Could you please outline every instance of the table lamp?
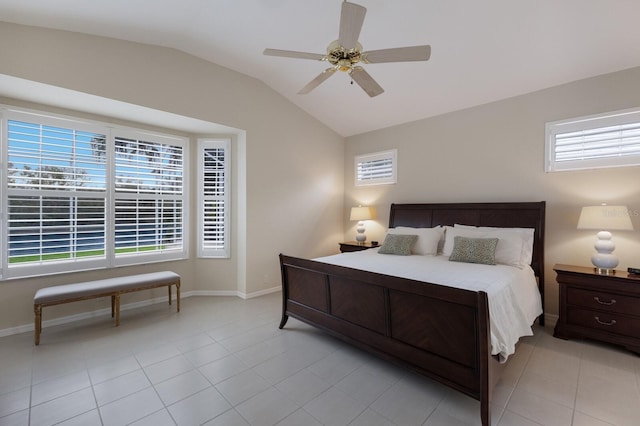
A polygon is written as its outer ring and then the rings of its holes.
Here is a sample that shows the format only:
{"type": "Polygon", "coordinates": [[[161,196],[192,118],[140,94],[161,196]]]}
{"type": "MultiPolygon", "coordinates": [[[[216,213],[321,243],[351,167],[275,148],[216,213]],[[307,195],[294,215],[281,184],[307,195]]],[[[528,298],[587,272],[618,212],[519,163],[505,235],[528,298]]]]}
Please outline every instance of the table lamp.
{"type": "Polygon", "coordinates": [[[611,230],[633,230],[633,227],[627,206],[619,205],[612,206],[604,204],[597,206],[588,206],[582,208],[577,227],[577,229],[584,229],[599,230],[595,247],[596,253],[591,258],[592,263],[595,267],[597,273],[604,274],[611,274],[619,262],[617,257],[611,253],[616,249],[612,239],[611,230]]]}
{"type": "Polygon", "coordinates": [[[359,207],[352,207],[350,214],[350,220],[354,221],[358,220],[357,228],[356,241],[362,245],[366,240],[364,220],[369,220],[375,218],[375,210],[370,207],[357,206],[359,207]]]}

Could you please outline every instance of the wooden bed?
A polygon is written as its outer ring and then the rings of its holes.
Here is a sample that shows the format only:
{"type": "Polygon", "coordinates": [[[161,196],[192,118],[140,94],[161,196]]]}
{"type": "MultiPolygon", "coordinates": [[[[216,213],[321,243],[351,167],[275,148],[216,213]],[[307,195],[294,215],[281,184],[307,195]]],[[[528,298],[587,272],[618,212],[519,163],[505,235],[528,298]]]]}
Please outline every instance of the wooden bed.
{"type": "MultiPolygon", "coordinates": [[[[280,328],[284,327],[290,316],[315,326],[353,345],[414,370],[480,401],[482,426],[490,425],[490,403],[492,390],[498,380],[502,365],[491,353],[489,315],[487,294],[328,264],[280,254],[283,291],[283,307],[280,328]]],[[[545,202],[521,203],[391,204],[389,226],[428,227],[459,224],[482,226],[535,228],[532,267],[537,277],[540,294],[544,296],[544,244],[545,202]]],[[[543,325],[543,314],[538,321],[543,325]]]]}

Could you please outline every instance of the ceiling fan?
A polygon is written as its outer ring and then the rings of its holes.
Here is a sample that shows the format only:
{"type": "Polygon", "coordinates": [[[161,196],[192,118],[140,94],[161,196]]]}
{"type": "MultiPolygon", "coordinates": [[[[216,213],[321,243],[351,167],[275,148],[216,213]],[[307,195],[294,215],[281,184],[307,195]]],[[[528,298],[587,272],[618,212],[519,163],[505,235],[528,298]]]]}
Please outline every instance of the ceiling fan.
{"type": "Polygon", "coordinates": [[[415,61],[426,61],[430,58],[431,50],[430,45],[415,46],[365,51],[358,41],[367,8],[344,0],[342,4],[339,32],[339,38],[328,45],[326,54],[321,54],[275,49],[264,49],[264,55],[325,61],[330,63],[331,67],[326,69],[300,90],[297,94],[306,94],[310,92],[330,77],[337,71],[348,72],[351,77],[370,97],[375,97],[385,91],[358,63],[370,64],[379,63],[415,61]]]}

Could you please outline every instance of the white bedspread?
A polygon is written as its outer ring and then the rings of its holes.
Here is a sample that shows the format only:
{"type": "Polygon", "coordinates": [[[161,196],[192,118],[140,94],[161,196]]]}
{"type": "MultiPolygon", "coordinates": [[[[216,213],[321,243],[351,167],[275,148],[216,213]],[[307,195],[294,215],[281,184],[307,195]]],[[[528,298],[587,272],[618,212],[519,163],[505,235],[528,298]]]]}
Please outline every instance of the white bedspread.
{"type": "Polygon", "coordinates": [[[532,324],[542,312],[541,299],[533,270],[528,266],[521,269],[516,267],[503,265],[488,265],[454,262],[450,262],[446,256],[425,256],[421,255],[401,256],[377,254],[378,249],[370,249],[362,251],[346,253],[314,259],[321,262],[422,281],[475,291],[485,291],[488,296],[490,319],[492,354],[500,356],[501,361],[506,360],[508,356],[514,353],[516,344],[520,337],[533,335],[532,324]]]}

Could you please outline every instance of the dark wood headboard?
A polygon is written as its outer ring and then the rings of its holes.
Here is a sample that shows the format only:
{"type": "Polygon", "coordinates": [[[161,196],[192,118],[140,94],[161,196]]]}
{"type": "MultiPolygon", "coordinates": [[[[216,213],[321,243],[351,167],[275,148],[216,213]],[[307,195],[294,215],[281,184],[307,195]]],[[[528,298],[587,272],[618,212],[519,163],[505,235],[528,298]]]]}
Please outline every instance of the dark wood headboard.
{"type": "Polygon", "coordinates": [[[405,226],[414,227],[429,227],[459,224],[478,226],[534,228],[534,242],[532,262],[531,266],[538,278],[538,284],[544,307],[544,246],[545,224],[545,210],[546,202],[471,203],[417,204],[391,204],[389,227],[405,226]]]}

